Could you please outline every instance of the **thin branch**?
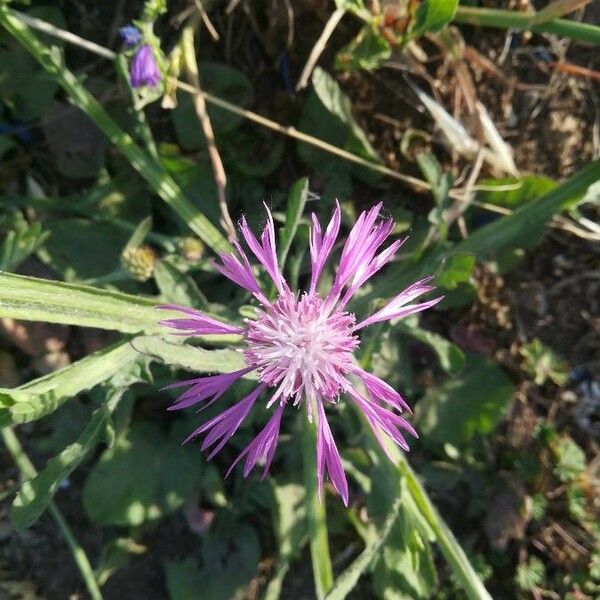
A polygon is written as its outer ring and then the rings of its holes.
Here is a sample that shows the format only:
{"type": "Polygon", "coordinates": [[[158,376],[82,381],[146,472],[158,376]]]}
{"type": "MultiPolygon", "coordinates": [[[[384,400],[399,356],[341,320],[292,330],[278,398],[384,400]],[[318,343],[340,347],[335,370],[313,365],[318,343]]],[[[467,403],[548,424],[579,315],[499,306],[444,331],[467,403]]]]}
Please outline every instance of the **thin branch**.
{"type": "Polygon", "coordinates": [[[346,12],[344,8],[338,8],[332,13],[321,34],[314,46],[310,54],[299,79],[296,86],[296,91],[300,91],[301,89],[305,88],[312,72],[330,37],[346,12]]]}
{"type": "Polygon", "coordinates": [[[203,22],[206,28],[214,41],[219,41],[220,37],[216,29],[212,23],[203,5],[201,0],[194,0],[196,6],[201,16],[203,22]]]}
{"type": "Polygon", "coordinates": [[[95,54],[113,60],[117,55],[116,53],[104,47],[85,39],[70,32],[59,28],[41,19],[27,15],[18,11],[12,11],[15,16],[21,21],[27,25],[33,28],[75,45],[79,46],[95,54]]]}
{"type": "Polygon", "coordinates": [[[202,127],[213,169],[217,190],[219,207],[221,214],[221,224],[231,240],[236,240],[236,230],[230,215],[227,204],[226,191],[227,179],[221,158],[215,141],[213,128],[207,112],[205,98],[201,88],[199,73],[195,54],[194,39],[194,27],[191,23],[184,28],[181,39],[186,74],[193,87],[193,100],[196,113],[202,127]]]}

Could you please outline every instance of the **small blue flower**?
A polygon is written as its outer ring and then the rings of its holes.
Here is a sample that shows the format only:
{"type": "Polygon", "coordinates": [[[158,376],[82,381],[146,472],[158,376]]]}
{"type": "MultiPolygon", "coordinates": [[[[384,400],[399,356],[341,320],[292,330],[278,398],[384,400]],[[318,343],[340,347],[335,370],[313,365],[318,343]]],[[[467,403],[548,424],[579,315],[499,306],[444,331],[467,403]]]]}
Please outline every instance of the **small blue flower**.
{"type": "Polygon", "coordinates": [[[161,81],[161,74],[156,61],[152,48],[146,44],[137,51],[132,60],[130,68],[130,80],[132,87],[137,88],[145,86],[152,87],[156,86],[161,81]]]}
{"type": "Polygon", "coordinates": [[[131,48],[137,45],[141,39],[141,33],[139,29],[131,25],[127,25],[119,29],[119,36],[124,45],[131,48]]]}

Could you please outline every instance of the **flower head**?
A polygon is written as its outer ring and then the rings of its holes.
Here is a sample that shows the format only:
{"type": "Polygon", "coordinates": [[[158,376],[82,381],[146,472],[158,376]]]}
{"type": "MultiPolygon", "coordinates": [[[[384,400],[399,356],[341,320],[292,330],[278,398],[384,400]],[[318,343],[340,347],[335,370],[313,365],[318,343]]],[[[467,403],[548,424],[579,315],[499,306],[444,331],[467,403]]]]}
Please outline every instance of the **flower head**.
{"type": "Polygon", "coordinates": [[[140,42],[142,35],[139,29],[132,25],[126,25],[128,26],[121,27],[118,32],[120,38],[123,44],[128,48],[132,48],[140,42]]]}
{"type": "Polygon", "coordinates": [[[137,88],[144,86],[153,87],[157,85],[161,79],[161,74],[156,61],[153,50],[150,45],[146,44],[139,48],[133,57],[130,68],[130,79],[132,87],[137,88]]]}
{"type": "Polygon", "coordinates": [[[261,460],[265,476],[275,453],[283,411],[288,406],[305,406],[308,418],[317,420],[317,471],[319,492],[327,473],[344,502],[348,504],[348,485],[325,410],[344,396],[362,412],[385,451],[387,437],[408,450],[404,434],[417,435],[412,426],[398,413],[409,409],[402,397],[384,381],[360,368],[352,356],[360,343],[359,331],[372,324],[404,317],[431,307],[440,301],[441,297],[419,302],[418,298],[434,289],[430,284],[431,277],[420,280],[399,293],[377,312],[361,320],[347,310],[347,304],[356,292],[368,279],[392,260],[404,240],[398,240],[380,250],[393,228],[393,220],[380,217],[381,203],[360,215],[342,248],[339,264],[330,289],[322,296],[317,290],[324,267],[332,252],[340,229],[341,212],[338,204],[325,232],[313,214],[310,238],[311,273],[306,292],[297,294],[290,289],[278,266],[273,218],[267,208],[267,225],[258,240],[242,218],[240,226],[245,242],[275,285],[278,297],[270,301],[260,286],[245,251],[236,241],[237,254],[224,254],[216,267],[220,273],[252,294],[258,303],[255,319],[246,320],[243,327],[226,324],[193,309],[170,305],[161,308],[184,313],[184,317],[164,320],[161,324],[173,328],[181,335],[238,334],[243,335],[245,368],[235,372],[199,378],[175,384],[169,387],[190,386],[171,408],[180,409],[199,404],[202,408],[215,402],[239,379],[254,371],[260,383],[250,394],[194,431],[189,439],[205,433],[202,449],[213,447],[210,457],[214,456],[233,435],[263,393],[267,396],[264,407],[271,415],[266,426],[238,457],[231,468],[245,457],[244,476],[261,460]]]}

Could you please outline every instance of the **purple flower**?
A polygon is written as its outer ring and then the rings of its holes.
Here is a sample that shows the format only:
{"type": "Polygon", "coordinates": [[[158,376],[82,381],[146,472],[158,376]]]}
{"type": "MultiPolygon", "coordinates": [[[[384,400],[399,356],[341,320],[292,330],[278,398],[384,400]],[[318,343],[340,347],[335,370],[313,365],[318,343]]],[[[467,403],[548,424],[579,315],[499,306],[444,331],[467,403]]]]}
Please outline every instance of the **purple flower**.
{"type": "Polygon", "coordinates": [[[145,44],[139,48],[133,57],[130,68],[130,79],[132,87],[137,88],[144,86],[153,87],[157,85],[161,79],[161,74],[156,61],[153,50],[149,45],[145,44]]]}
{"type": "Polygon", "coordinates": [[[418,281],[394,297],[380,310],[361,320],[346,310],[347,304],[361,285],[392,260],[404,240],[397,240],[379,252],[394,227],[393,219],[380,218],[381,203],[361,214],[343,246],[338,268],[329,291],[322,296],[316,290],[326,262],[331,254],[340,229],[341,212],[338,204],[324,233],[314,214],[310,236],[311,275],[307,291],[297,294],[291,291],[278,266],[273,218],[267,208],[267,224],[259,241],[250,230],[244,218],[239,227],[248,246],[277,288],[277,299],[268,300],[258,283],[246,254],[239,244],[235,243],[237,254],[224,254],[216,267],[220,273],[251,293],[259,303],[254,320],[246,320],[244,328],[226,324],[193,309],[172,305],[158,307],[183,313],[183,317],[164,320],[162,324],[176,330],[179,335],[238,334],[243,335],[245,368],[233,373],[214,375],[177,383],[169,387],[190,386],[170,409],[182,409],[198,404],[203,408],[218,400],[238,379],[253,371],[258,375],[259,384],[249,395],[204,424],[190,435],[188,440],[205,433],[202,449],[212,448],[209,459],[219,452],[236,431],[263,392],[270,391],[265,409],[272,412],[270,419],[264,428],[239,456],[231,468],[244,458],[244,477],[261,461],[264,466],[263,476],[267,473],[275,452],[284,407],[304,404],[309,419],[317,420],[317,443],[316,456],[319,494],[326,473],[347,506],[348,502],[348,487],[341,461],[326,415],[326,406],[333,406],[342,394],[362,412],[384,450],[386,437],[408,451],[404,433],[417,437],[416,430],[398,413],[410,409],[401,396],[384,381],[360,368],[354,360],[353,353],[360,343],[358,332],[368,325],[400,318],[422,311],[438,303],[442,297],[415,303],[416,299],[433,290],[430,277],[418,281]]]}
{"type": "Polygon", "coordinates": [[[141,34],[140,30],[136,27],[131,25],[127,25],[119,29],[118,33],[121,40],[126,47],[131,48],[137,45],[141,39],[141,34]]]}

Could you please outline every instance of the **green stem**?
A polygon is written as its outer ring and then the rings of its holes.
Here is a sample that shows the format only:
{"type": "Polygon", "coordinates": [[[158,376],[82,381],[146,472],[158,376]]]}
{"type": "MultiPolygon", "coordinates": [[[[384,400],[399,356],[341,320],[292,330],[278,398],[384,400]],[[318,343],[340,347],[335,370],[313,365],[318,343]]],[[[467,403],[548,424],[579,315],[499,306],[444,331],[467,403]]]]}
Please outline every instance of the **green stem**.
{"type": "Polygon", "coordinates": [[[548,33],[572,39],[596,44],[600,44],[600,27],[591,24],[565,19],[557,19],[544,23],[535,24],[531,23],[532,15],[509,10],[479,8],[459,6],[454,18],[454,22],[464,24],[503,29],[527,30],[539,33],[548,33]]]}
{"type": "MultiPolygon", "coordinates": [[[[102,600],[102,595],[94,575],[93,570],[85,552],[76,539],[71,529],[53,500],[49,502],[49,510],[52,516],[58,525],[60,530],[67,543],[87,588],[92,600],[102,600]]],[[[8,451],[24,477],[30,480],[37,475],[37,471],[23,450],[17,437],[11,428],[5,427],[1,432],[4,443],[8,451]]]]}
{"type": "Polygon", "coordinates": [[[479,577],[471,565],[460,545],[432,503],[417,476],[402,453],[398,453],[399,458],[398,467],[401,474],[406,480],[408,490],[419,510],[435,534],[437,542],[444,556],[468,597],[472,600],[493,600],[485,588],[479,577]]]}
{"type": "Polygon", "coordinates": [[[136,108],[135,103],[135,94],[130,82],[129,74],[127,66],[127,61],[125,56],[121,54],[117,56],[115,63],[117,71],[121,79],[126,86],[128,90],[134,115],[136,120],[136,133],[144,144],[149,154],[159,163],[159,156],[153,136],[144,111],[142,108],[136,108]]]}
{"type": "Polygon", "coordinates": [[[207,245],[217,252],[230,250],[229,243],[213,224],[189,201],[175,181],[156,160],[139,147],[127,133],[123,131],[107,113],[96,99],[82,86],[73,73],[64,67],[57,53],[46,47],[17,16],[5,6],[0,6],[0,24],[6,28],[8,32],[16,38],[63,88],[67,93],[72,103],[86,114],[105,134],[108,138],[127,158],[131,164],[146,180],[155,191],[186,223],[207,245]]]}
{"type": "MultiPolygon", "coordinates": [[[[302,437],[303,468],[304,482],[306,493],[306,502],[307,526],[310,543],[310,549],[314,580],[316,593],[318,600],[322,600],[332,588],[334,580],[328,541],[325,500],[319,498],[317,486],[316,459],[316,426],[314,421],[310,422],[304,417],[302,437]]],[[[316,416],[316,409],[313,405],[312,414],[316,416]]]]}

